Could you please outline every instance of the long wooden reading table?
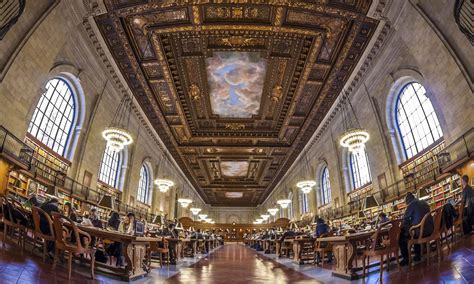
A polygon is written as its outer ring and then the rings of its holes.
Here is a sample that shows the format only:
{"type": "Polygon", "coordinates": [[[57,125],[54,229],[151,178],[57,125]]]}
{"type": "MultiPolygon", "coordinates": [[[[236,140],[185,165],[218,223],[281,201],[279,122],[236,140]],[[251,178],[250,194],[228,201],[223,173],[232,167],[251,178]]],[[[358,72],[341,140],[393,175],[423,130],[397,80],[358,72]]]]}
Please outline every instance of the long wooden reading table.
{"type": "Polygon", "coordinates": [[[362,242],[370,238],[375,232],[375,230],[371,231],[367,231],[349,234],[347,235],[318,238],[317,241],[329,242],[333,244],[333,251],[336,262],[335,271],[332,272],[332,275],[338,277],[350,280],[357,279],[361,277],[356,273],[357,268],[353,266],[353,260],[355,259],[357,252],[357,243],[362,242]]]}
{"type": "Polygon", "coordinates": [[[108,230],[92,227],[81,226],[77,226],[82,230],[97,238],[106,239],[123,243],[123,255],[125,258],[127,263],[125,267],[117,267],[98,262],[96,262],[96,268],[104,268],[119,275],[124,280],[129,281],[147,274],[149,272],[149,268],[145,261],[147,247],[150,246],[150,242],[161,242],[162,238],[143,237],[139,237],[108,230]]]}

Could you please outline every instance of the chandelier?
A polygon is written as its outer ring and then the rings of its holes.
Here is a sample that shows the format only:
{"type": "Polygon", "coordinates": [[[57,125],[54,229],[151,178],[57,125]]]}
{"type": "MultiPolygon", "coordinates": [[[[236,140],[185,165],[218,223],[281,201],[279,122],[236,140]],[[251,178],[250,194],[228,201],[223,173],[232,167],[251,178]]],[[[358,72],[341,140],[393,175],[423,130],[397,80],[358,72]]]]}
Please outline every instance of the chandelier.
{"type": "Polygon", "coordinates": [[[284,209],[286,209],[289,205],[291,202],[291,200],[289,199],[280,199],[282,200],[278,200],[277,203],[284,209]]]}
{"type": "Polygon", "coordinates": [[[107,146],[111,151],[116,152],[120,152],[125,146],[129,145],[134,141],[128,129],[130,119],[131,109],[132,102],[128,95],[124,95],[115,113],[111,123],[102,133],[103,138],[107,141],[107,146]]]}
{"type": "Polygon", "coordinates": [[[301,181],[296,184],[297,187],[300,188],[301,191],[306,194],[310,192],[312,188],[312,187],[316,185],[316,182],[312,180],[304,180],[306,181],[301,181]]]}
{"type": "Polygon", "coordinates": [[[255,219],[257,220],[253,223],[257,224],[261,224],[264,220],[260,218],[259,219],[255,219]]]}
{"type": "Polygon", "coordinates": [[[199,213],[201,210],[201,208],[190,208],[190,212],[191,211],[193,215],[195,215],[199,214],[199,213]]]}
{"type": "MultiPolygon", "coordinates": [[[[316,185],[316,181],[307,179],[299,182],[295,185],[305,194],[307,194],[311,191],[312,187],[316,185]]],[[[307,157],[307,151],[304,151],[303,156],[304,160],[303,167],[303,171],[302,171],[306,176],[310,176],[309,163],[307,157]]]]}
{"type": "Polygon", "coordinates": [[[162,192],[167,192],[170,188],[170,187],[174,185],[174,182],[170,180],[162,179],[156,179],[154,182],[158,187],[161,193],[162,192]]]}
{"type": "Polygon", "coordinates": [[[179,198],[178,201],[183,208],[187,208],[189,204],[193,203],[192,202],[192,200],[187,198],[179,198]]]}
{"type": "Polygon", "coordinates": [[[357,154],[361,152],[365,149],[365,143],[369,140],[370,136],[368,132],[360,127],[360,125],[349,98],[346,92],[343,91],[341,103],[342,105],[342,117],[344,132],[340,138],[339,142],[342,147],[348,148],[349,151],[354,154],[357,154]]]}
{"type": "Polygon", "coordinates": [[[202,220],[206,219],[207,218],[207,214],[199,214],[198,217],[202,220]]]}
{"type": "Polygon", "coordinates": [[[273,216],[277,215],[275,214],[280,210],[277,208],[271,208],[266,211],[268,212],[273,216]]]}
{"type": "Polygon", "coordinates": [[[266,214],[262,214],[261,217],[264,221],[267,221],[269,219],[270,215],[266,214]]]}

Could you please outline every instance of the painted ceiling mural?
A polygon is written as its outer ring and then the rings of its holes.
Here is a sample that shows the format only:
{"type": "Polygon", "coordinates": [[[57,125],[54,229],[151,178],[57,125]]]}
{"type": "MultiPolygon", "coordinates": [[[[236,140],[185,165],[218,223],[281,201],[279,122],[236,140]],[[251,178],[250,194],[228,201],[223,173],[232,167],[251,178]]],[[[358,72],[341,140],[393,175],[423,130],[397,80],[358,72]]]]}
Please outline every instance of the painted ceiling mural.
{"type": "Polygon", "coordinates": [[[258,53],[254,52],[214,52],[213,56],[206,59],[206,66],[210,91],[210,96],[213,113],[222,117],[237,118],[249,118],[253,115],[257,114],[260,107],[260,103],[263,90],[264,81],[266,66],[266,60],[260,57],[258,53]]]}
{"type": "Polygon", "coordinates": [[[107,11],[95,17],[98,28],[137,101],[165,145],[204,201],[214,206],[257,206],[263,202],[279,182],[319,126],[341,91],[371,40],[379,22],[367,16],[372,0],[278,1],[228,0],[190,1],[104,0],[107,11]],[[231,198],[233,192],[243,193],[240,198],[231,198]]]}
{"type": "Polygon", "coordinates": [[[221,171],[224,176],[231,177],[242,177],[247,175],[249,167],[249,163],[244,161],[222,161],[224,162],[220,162],[221,171]]]}

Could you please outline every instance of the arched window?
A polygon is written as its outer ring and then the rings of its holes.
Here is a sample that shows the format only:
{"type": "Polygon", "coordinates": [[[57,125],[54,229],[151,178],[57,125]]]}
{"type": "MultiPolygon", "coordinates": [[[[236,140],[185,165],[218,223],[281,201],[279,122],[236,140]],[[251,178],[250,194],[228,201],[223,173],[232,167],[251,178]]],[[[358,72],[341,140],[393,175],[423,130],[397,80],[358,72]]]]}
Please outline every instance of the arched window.
{"type": "Polygon", "coordinates": [[[144,203],[149,204],[151,199],[150,176],[150,173],[148,168],[146,165],[142,165],[140,172],[140,177],[139,181],[137,198],[140,202],[144,203]]]}
{"type": "Polygon", "coordinates": [[[306,193],[300,192],[300,204],[301,214],[307,213],[309,208],[308,199],[308,197],[306,193]]]}
{"type": "Polygon", "coordinates": [[[425,149],[443,136],[443,134],[436,114],[430,100],[426,95],[426,90],[422,85],[416,82],[411,82],[403,87],[398,97],[396,105],[396,121],[406,157],[408,159],[412,157],[425,149]]]}
{"type": "Polygon", "coordinates": [[[329,172],[327,167],[325,166],[322,171],[321,178],[321,190],[320,188],[321,196],[321,205],[323,205],[327,204],[331,202],[331,189],[329,177],[329,172]]]}
{"type": "Polygon", "coordinates": [[[42,95],[36,107],[28,128],[28,132],[42,143],[60,155],[65,156],[65,154],[71,133],[75,118],[76,108],[73,94],[69,85],[65,80],[58,78],[53,78],[46,84],[45,91],[42,95]]]}
{"type": "Polygon", "coordinates": [[[115,188],[119,188],[119,180],[121,160],[121,156],[120,152],[114,152],[107,146],[104,152],[101,163],[100,167],[99,176],[100,181],[109,185],[115,188]]]}
{"type": "Polygon", "coordinates": [[[368,160],[367,154],[365,150],[362,151],[357,153],[358,154],[350,153],[349,160],[352,179],[352,189],[358,189],[371,182],[371,175],[368,160]]]}
{"type": "Polygon", "coordinates": [[[288,206],[287,208],[288,212],[288,219],[292,219],[294,214],[293,209],[293,195],[291,192],[288,197],[289,201],[290,199],[291,201],[288,206]]]}

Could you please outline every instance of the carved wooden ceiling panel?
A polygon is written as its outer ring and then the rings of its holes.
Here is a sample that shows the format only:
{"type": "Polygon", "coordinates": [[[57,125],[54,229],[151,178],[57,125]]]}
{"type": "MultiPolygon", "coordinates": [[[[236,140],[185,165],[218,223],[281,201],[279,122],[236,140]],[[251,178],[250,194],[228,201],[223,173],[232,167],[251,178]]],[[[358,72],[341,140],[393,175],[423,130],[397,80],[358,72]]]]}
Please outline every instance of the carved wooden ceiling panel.
{"type": "Polygon", "coordinates": [[[105,0],[108,13],[96,17],[96,22],[110,50],[136,98],[166,145],[184,172],[188,175],[205,201],[216,206],[255,206],[262,203],[304,147],[332,105],[365,49],[379,22],[366,16],[372,1],[361,0],[267,1],[199,1],[105,0]]]}

